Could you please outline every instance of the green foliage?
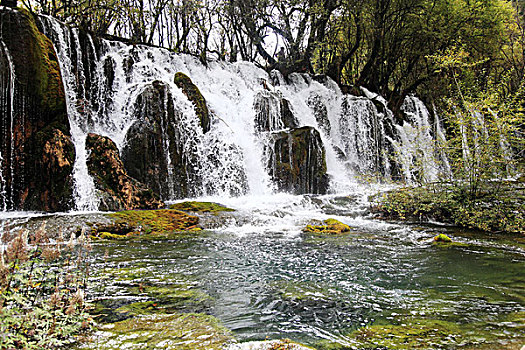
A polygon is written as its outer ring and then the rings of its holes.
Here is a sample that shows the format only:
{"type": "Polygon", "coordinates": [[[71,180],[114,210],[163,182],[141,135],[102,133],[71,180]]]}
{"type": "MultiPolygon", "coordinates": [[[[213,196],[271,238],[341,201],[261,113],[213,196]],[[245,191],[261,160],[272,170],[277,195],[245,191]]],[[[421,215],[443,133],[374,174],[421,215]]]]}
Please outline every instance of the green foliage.
{"type": "Polygon", "coordinates": [[[525,188],[518,182],[501,182],[493,181],[489,188],[479,189],[474,197],[467,187],[455,184],[414,188],[404,188],[386,193],[375,197],[376,203],[373,209],[387,218],[392,219],[426,221],[431,220],[454,224],[458,226],[492,232],[525,233],[525,188]]]}
{"type": "Polygon", "coordinates": [[[45,233],[45,223],[35,234],[33,245],[28,246],[28,233],[22,230],[1,254],[0,265],[0,334],[0,349],[55,349],[75,342],[79,335],[90,328],[90,322],[84,301],[84,294],[87,272],[86,255],[89,247],[82,236],[78,245],[71,241],[66,245],[62,240],[51,244],[45,233]]]}

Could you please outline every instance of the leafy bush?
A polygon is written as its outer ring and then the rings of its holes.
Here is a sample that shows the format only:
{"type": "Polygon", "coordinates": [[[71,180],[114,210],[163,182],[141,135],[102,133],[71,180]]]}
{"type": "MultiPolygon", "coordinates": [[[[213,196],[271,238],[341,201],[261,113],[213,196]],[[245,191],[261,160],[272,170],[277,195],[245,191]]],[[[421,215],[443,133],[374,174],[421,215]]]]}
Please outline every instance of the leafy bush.
{"type": "Polygon", "coordinates": [[[461,186],[461,183],[445,184],[415,188],[407,187],[374,196],[373,210],[388,219],[427,221],[433,220],[456,225],[462,227],[477,229],[489,232],[525,233],[525,197],[523,184],[516,182],[509,182],[497,181],[482,189],[478,188],[474,197],[470,191],[470,185],[461,186]]]}
{"type": "Polygon", "coordinates": [[[84,293],[88,271],[86,257],[90,247],[83,235],[75,242],[72,236],[68,244],[61,238],[52,243],[45,233],[45,222],[35,233],[30,242],[27,231],[21,230],[4,251],[0,251],[0,349],[55,349],[74,342],[80,333],[90,328],[90,322],[84,301],[84,293]]]}

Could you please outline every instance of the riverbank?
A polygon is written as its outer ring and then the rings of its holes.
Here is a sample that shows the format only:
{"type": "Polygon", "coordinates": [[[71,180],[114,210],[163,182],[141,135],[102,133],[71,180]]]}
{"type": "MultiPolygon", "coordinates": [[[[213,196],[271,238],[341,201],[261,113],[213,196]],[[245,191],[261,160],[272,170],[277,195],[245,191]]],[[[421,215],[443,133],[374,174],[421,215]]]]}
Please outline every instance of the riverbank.
{"type": "Polygon", "coordinates": [[[400,220],[416,222],[437,222],[493,233],[509,233],[525,235],[525,183],[521,181],[495,181],[489,183],[473,192],[468,187],[455,183],[432,184],[420,187],[405,187],[378,194],[373,197],[372,211],[382,218],[388,220],[400,220]]]}

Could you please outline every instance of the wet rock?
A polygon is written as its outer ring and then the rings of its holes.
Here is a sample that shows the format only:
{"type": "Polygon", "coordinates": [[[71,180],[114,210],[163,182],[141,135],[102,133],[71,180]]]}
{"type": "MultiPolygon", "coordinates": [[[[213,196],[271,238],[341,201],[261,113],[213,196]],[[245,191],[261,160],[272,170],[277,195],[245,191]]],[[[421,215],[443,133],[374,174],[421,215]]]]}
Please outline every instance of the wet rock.
{"type": "Polygon", "coordinates": [[[335,219],[326,219],[322,224],[312,225],[307,225],[303,232],[313,233],[330,234],[338,234],[348,232],[350,232],[350,227],[335,219]]]}
{"type": "Polygon", "coordinates": [[[329,181],[327,171],[324,147],[318,131],[311,127],[303,127],[287,131],[278,132],[271,135],[270,145],[265,151],[269,160],[268,168],[270,175],[278,190],[298,194],[325,194],[328,189],[329,181]]]}
{"type": "Polygon", "coordinates": [[[236,346],[234,345],[229,348],[232,350],[286,350],[315,350],[314,348],[303,345],[292,341],[288,339],[284,339],[282,340],[254,341],[240,344],[236,346]]]}
{"type": "Polygon", "coordinates": [[[298,123],[291,109],[290,102],[282,97],[279,93],[264,90],[257,93],[254,103],[254,108],[256,112],[255,121],[255,130],[258,132],[262,132],[275,131],[285,129],[296,128],[298,123]]]}
{"type": "Polygon", "coordinates": [[[236,210],[224,206],[220,204],[209,202],[204,202],[188,201],[174,204],[169,207],[171,209],[194,212],[211,213],[228,212],[232,212],[236,210]]]}
{"type": "Polygon", "coordinates": [[[164,236],[174,233],[185,231],[199,231],[200,227],[197,226],[199,222],[199,218],[177,210],[165,209],[161,210],[135,210],[123,211],[106,215],[111,220],[110,222],[94,223],[90,231],[90,235],[94,238],[111,239],[145,238],[145,236],[153,238],[164,236]]]}
{"type": "Polygon", "coordinates": [[[127,173],[120,158],[118,150],[114,142],[108,138],[94,134],[89,134],[86,141],[86,146],[90,153],[87,161],[89,173],[94,179],[97,189],[102,192],[102,197],[99,209],[112,211],[138,209],[156,209],[165,206],[154,193],[143,184],[130,177],[127,173]]]}
{"type": "Polygon", "coordinates": [[[452,241],[452,239],[446,235],[444,234],[440,234],[436,236],[435,235],[434,240],[433,238],[434,242],[438,242],[451,243],[452,241]]]}
{"type": "Polygon", "coordinates": [[[205,100],[197,86],[193,83],[189,77],[182,73],[179,72],[175,74],[174,82],[182,91],[194,105],[196,113],[199,119],[204,133],[208,132],[210,129],[210,114],[205,100]]]}
{"type": "MultiPolygon", "coordinates": [[[[0,153],[2,157],[0,173],[2,180],[0,191],[0,207],[12,210],[34,210],[57,211],[70,209],[72,195],[72,165],[74,158],[74,151],[71,145],[69,128],[63,84],[56,53],[50,40],[40,32],[33,17],[28,12],[9,9],[1,9],[0,14],[2,46],[0,50],[0,89],[4,97],[0,100],[0,109],[4,112],[0,121],[0,153]]],[[[16,4],[16,1],[2,1],[7,6],[16,4]]]]}
{"type": "Polygon", "coordinates": [[[232,339],[230,332],[220,324],[218,320],[212,316],[201,314],[183,314],[141,316],[103,326],[95,335],[97,341],[95,347],[101,350],[132,348],[194,350],[215,350],[224,349],[232,339]]]}
{"type": "Polygon", "coordinates": [[[312,110],[319,126],[326,136],[329,136],[331,132],[331,124],[328,118],[328,111],[326,106],[323,101],[322,97],[315,93],[311,93],[306,102],[307,104],[312,110]]]}
{"type": "Polygon", "coordinates": [[[130,128],[126,136],[125,145],[122,151],[122,157],[123,163],[130,176],[145,184],[163,199],[183,198],[188,196],[189,191],[188,184],[189,172],[188,165],[191,155],[185,154],[182,145],[182,135],[178,127],[181,119],[181,112],[177,110],[173,104],[172,96],[167,85],[159,81],[155,81],[140,94],[135,103],[135,108],[137,116],[137,120],[130,128]]]}

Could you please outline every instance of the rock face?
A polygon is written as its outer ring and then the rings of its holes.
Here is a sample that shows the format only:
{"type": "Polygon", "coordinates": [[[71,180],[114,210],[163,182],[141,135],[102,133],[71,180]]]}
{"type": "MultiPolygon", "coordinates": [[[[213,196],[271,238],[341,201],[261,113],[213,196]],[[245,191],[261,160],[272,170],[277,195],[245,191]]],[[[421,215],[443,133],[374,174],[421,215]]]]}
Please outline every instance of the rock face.
{"type": "Polygon", "coordinates": [[[329,183],[325,155],[325,150],[319,132],[312,127],[302,127],[300,128],[278,132],[271,135],[271,144],[266,151],[269,162],[268,167],[270,175],[278,190],[298,194],[323,194],[327,192],[329,183]]]}
{"type": "Polygon", "coordinates": [[[322,97],[317,94],[312,92],[306,101],[307,105],[311,108],[318,124],[326,136],[330,136],[331,130],[331,125],[330,121],[328,117],[328,111],[326,106],[323,101],[322,97]]]}
{"type": "MultiPolygon", "coordinates": [[[[50,40],[39,31],[33,17],[27,12],[4,8],[0,12],[0,23],[0,90],[2,95],[0,101],[0,210],[38,210],[53,211],[66,210],[71,207],[72,193],[72,172],[75,153],[70,137],[63,84],[56,53],[50,40]]],[[[2,5],[10,5],[11,1],[2,1],[2,5]]]]}
{"type": "Polygon", "coordinates": [[[131,127],[126,136],[125,146],[122,151],[122,158],[124,165],[130,176],[145,184],[163,199],[187,197],[188,191],[188,173],[186,157],[181,146],[182,136],[178,127],[181,112],[175,109],[172,98],[167,85],[156,80],[152,85],[147,87],[138,97],[135,104],[135,110],[137,114],[137,120],[131,127]]]}
{"type": "Polygon", "coordinates": [[[210,130],[210,114],[205,100],[197,86],[193,83],[189,77],[182,73],[180,72],[175,74],[174,81],[175,83],[195,106],[195,111],[200,120],[204,134],[210,130]]]}
{"type": "Polygon", "coordinates": [[[101,191],[102,197],[100,202],[99,209],[104,210],[115,211],[137,209],[157,209],[165,206],[154,193],[143,184],[130,177],[127,173],[120,158],[118,150],[114,142],[108,138],[94,134],[89,134],[86,142],[86,146],[90,153],[87,164],[90,175],[93,176],[97,189],[101,191]]]}

